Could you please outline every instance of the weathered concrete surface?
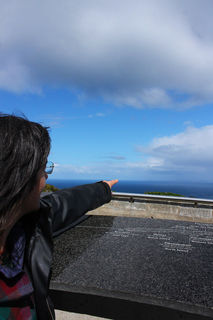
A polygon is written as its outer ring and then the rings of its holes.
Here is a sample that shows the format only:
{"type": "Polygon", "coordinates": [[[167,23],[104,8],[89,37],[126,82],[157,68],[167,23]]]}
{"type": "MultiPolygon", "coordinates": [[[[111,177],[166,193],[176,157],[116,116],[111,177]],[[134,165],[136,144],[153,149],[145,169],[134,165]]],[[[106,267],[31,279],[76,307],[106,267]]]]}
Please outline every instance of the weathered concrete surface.
{"type": "Polygon", "coordinates": [[[88,214],[96,215],[117,216],[139,217],[146,218],[166,219],[173,220],[177,220],[209,223],[213,223],[213,203],[199,203],[199,201],[192,203],[188,202],[183,199],[178,200],[176,199],[169,199],[161,198],[163,199],[148,198],[150,199],[142,198],[135,198],[125,197],[117,198],[114,194],[112,201],[95,210],[89,212],[88,214]]]}
{"type": "Polygon", "coordinates": [[[82,314],[67,312],[59,310],[55,310],[56,316],[56,320],[108,320],[107,318],[103,318],[91,316],[82,314]]]}

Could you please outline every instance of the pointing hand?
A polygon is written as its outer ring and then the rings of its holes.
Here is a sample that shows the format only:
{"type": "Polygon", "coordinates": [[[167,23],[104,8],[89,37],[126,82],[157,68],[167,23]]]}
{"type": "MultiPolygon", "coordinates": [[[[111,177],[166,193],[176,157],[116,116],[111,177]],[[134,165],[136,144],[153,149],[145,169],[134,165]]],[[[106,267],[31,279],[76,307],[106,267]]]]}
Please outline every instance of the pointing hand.
{"type": "Polygon", "coordinates": [[[118,181],[118,179],[114,179],[116,180],[105,181],[105,180],[102,181],[108,184],[110,188],[111,189],[113,185],[117,183],[118,181]]]}

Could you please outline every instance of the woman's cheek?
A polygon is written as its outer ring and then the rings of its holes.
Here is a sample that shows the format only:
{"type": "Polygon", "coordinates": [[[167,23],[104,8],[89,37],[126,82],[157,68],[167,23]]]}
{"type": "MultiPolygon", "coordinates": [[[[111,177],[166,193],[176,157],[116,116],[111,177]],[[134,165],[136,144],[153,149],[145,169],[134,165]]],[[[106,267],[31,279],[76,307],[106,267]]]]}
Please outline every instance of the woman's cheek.
{"type": "Polygon", "coordinates": [[[44,189],[46,185],[46,182],[47,176],[45,173],[45,175],[41,177],[40,181],[39,192],[41,193],[44,189]]]}

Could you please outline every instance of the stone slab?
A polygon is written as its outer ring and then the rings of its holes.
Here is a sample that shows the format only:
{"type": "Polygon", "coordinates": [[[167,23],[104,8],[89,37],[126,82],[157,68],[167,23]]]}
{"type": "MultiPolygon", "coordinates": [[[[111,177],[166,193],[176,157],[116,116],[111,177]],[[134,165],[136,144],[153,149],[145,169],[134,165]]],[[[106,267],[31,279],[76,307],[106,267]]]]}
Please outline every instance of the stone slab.
{"type": "Polygon", "coordinates": [[[155,306],[159,306],[207,316],[213,316],[213,225],[209,224],[186,222],[180,221],[119,217],[91,216],[89,219],[55,239],[55,248],[51,289],[67,292],[80,293],[127,300],[155,306]]]}

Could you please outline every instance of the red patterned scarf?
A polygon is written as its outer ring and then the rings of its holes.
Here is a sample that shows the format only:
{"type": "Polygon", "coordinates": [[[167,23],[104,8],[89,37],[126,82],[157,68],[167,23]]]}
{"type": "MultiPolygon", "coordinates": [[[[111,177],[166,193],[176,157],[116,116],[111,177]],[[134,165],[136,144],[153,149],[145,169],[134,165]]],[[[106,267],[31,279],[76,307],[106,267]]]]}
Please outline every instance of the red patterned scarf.
{"type": "Polygon", "coordinates": [[[7,245],[7,250],[2,257],[0,267],[0,320],[4,319],[29,320],[36,319],[33,301],[33,288],[31,282],[27,273],[23,268],[25,244],[25,235],[23,227],[21,223],[18,223],[12,230],[8,238],[7,245]]]}

